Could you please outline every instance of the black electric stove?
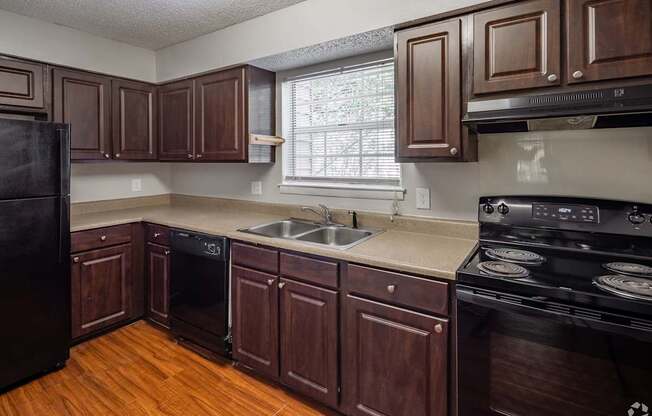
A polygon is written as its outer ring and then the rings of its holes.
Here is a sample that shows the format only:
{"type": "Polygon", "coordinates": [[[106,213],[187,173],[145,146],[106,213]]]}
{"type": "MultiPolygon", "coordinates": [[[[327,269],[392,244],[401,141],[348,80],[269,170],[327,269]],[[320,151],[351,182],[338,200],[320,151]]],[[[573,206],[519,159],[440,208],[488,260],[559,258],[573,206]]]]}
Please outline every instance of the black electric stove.
{"type": "Polygon", "coordinates": [[[481,197],[479,204],[480,241],[475,252],[458,271],[456,292],[459,321],[458,338],[460,362],[460,412],[461,416],[504,415],[517,416],[635,414],[652,406],[652,361],[648,358],[652,347],[652,205],[628,202],[558,197],[481,197]]]}

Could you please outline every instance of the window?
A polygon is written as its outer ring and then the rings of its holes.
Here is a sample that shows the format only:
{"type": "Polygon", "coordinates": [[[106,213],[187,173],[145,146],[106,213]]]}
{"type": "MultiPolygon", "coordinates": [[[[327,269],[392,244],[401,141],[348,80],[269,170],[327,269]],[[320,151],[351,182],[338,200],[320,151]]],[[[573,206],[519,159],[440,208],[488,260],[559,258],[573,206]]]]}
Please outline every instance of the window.
{"type": "Polygon", "coordinates": [[[284,86],[286,129],[285,135],[287,140],[284,150],[284,183],[313,183],[317,185],[329,184],[390,186],[395,187],[400,185],[400,165],[394,162],[394,67],[391,59],[374,63],[289,79],[284,86]]]}

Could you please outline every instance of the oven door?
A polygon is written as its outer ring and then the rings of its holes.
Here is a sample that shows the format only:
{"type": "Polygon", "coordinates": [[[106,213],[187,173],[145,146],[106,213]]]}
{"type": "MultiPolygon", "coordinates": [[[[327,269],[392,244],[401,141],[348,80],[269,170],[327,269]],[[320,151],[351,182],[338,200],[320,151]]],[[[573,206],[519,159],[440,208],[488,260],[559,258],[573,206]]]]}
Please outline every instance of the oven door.
{"type": "Polygon", "coordinates": [[[620,324],[602,321],[600,312],[592,314],[585,310],[556,308],[552,303],[542,307],[531,306],[518,297],[457,286],[459,373],[459,407],[461,416],[643,416],[652,413],[652,326],[645,328],[646,322],[624,322],[620,324]]]}

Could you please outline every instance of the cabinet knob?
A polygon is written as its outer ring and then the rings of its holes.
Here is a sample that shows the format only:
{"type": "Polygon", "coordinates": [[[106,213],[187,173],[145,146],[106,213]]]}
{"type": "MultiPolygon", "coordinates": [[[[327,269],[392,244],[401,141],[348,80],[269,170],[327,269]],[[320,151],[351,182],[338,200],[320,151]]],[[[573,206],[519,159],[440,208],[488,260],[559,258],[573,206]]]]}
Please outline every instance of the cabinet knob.
{"type": "Polygon", "coordinates": [[[193,155],[191,154],[189,154],[187,155],[188,159],[193,159],[193,155]]]}
{"type": "Polygon", "coordinates": [[[166,256],[170,254],[170,250],[165,250],[164,253],[166,256]]]}
{"type": "Polygon", "coordinates": [[[274,279],[268,279],[267,282],[269,286],[273,285],[274,281],[274,279]]]}
{"type": "Polygon", "coordinates": [[[439,334],[443,332],[443,328],[442,324],[436,324],[434,328],[434,331],[439,334]]]}
{"type": "Polygon", "coordinates": [[[396,288],[396,286],[394,285],[388,285],[387,288],[387,292],[390,293],[390,294],[395,292],[396,288]]]}
{"type": "Polygon", "coordinates": [[[79,263],[80,259],[80,258],[76,256],[76,257],[73,258],[73,263],[79,263]]]}
{"type": "Polygon", "coordinates": [[[203,154],[197,154],[196,158],[198,159],[203,158],[203,154]]]}
{"type": "Polygon", "coordinates": [[[278,285],[279,289],[282,289],[284,287],[286,283],[282,282],[281,281],[278,285]]]}
{"type": "Polygon", "coordinates": [[[550,82],[554,82],[558,80],[558,76],[555,74],[550,74],[547,78],[548,81],[550,82]]]}
{"type": "Polygon", "coordinates": [[[450,150],[450,154],[454,156],[458,154],[458,149],[456,147],[452,147],[450,150]]]}
{"type": "Polygon", "coordinates": [[[120,153],[116,153],[115,156],[115,158],[120,158],[121,154],[120,153]]]}
{"type": "Polygon", "coordinates": [[[153,238],[157,238],[161,236],[161,233],[156,232],[153,234],[153,238]]]}
{"type": "Polygon", "coordinates": [[[105,153],[104,156],[107,160],[108,159],[110,158],[110,155],[107,153],[105,153]]]}
{"type": "Polygon", "coordinates": [[[573,76],[574,79],[579,79],[583,78],[584,75],[583,72],[578,70],[578,71],[573,72],[572,76],[573,76]]]}
{"type": "Polygon", "coordinates": [[[106,241],[107,237],[106,235],[102,235],[101,237],[100,235],[100,241],[106,241]]]}

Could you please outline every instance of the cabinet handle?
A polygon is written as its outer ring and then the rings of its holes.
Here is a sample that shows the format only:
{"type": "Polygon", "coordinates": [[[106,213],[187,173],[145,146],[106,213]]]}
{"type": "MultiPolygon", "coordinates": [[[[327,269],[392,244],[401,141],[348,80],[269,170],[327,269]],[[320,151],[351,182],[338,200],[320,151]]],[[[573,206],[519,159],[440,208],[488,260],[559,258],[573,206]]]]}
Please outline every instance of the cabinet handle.
{"type": "Polygon", "coordinates": [[[170,250],[165,250],[164,253],[166,256],[170,254],[170,250]]]}
{"type": "Polygon", "coordinates": [[[116,153],[115,156],[115,158],[120,158],[121,154],[120,153],[116,153]]]}
{"type": "Polygon", "coordinates": [[[442,324],[436,324],[434,328],[434,331],[439,334],[441,334],[443,332],[443,328],[442,324]]]}
{"type": "Polygon", "coordinates": [[[273,285],[274,281],[274,279],[268,279],[267,282],[269,286],[273,285]]]}
{"type": "Polygon", "coordinates": [[[101,241],[106,241],[107,237],[106,235],[102,235],[100,238],[101,241]]]}
{"type": "Polygon", "coordinates": [[[110,155],[107,153],[105,153],[104,156],[107,160],[108,159],[110,158],[110,155]]]}
{"type": "Polygon", "coordinates": [[[582,71],[576,70],[578,71],[573,72],[572,76],[573,76],[574,79],[579,79],[583,78],[584,75],[582,71]]]}
{"type": "Polygon", "coordinates": [[[388,285],[387,288],[387,292],[391,294],[393,294],[395,292],[396,288],[396,286],[394,285],[388,285]]]}
{"type": "Polygon", "coordinates": [[[157,238],[161,236],[161,233],[156,232],[153,234],[153,238],[157,238]]]}
{"type": "Polygon", "coordinates": [[[450,150],[450,154],[454,156],[458,154],[458,149],[456,147],[452,147],[450,150]]]}
{"type": "Polygon", "coordinates": [[[279,289],[283,289],[283,287],[284,287],[286,283],[282,282],[281,281],[278,285],[279,289]]]}
{"type": "Polygon", "coordinates": [[[191,154],[189,154],[187,155],[188,159],[193,159],[193,155],[191,154]]]}
{"type": "Polygon", "coordinates": [[[79,263],[80,259],[80,258],[76,256],[76,257],[73,258],[73,263],[79,263]]]}
{"type": "Polygon", "coordinates": [[[203,158],[203,154],[199,154],[195,157],[198,159],[203,158]]]}
{"type": "Polygon", "coordinates": [[[554,82],[558,80],[558,76],[555,74],[550,74],[547,78],[548,81],[550,82],[554,82]]]}

